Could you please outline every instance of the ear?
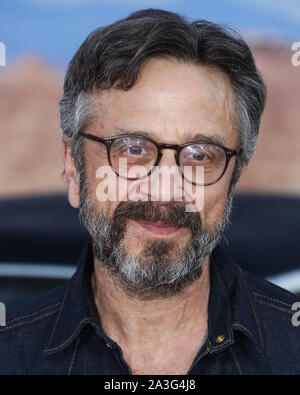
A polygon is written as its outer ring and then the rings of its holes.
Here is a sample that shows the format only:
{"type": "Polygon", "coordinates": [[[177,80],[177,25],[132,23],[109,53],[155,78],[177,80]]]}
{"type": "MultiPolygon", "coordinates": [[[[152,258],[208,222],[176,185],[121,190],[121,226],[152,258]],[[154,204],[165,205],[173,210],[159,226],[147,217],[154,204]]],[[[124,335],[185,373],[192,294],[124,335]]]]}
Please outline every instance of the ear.
{"type": "Polygon", "coordinates": [[[74,164],[74,162],[71,153],[71,147],[70,140],[64,137],[62,141],[63,145],[63,159],[65,172],[68,182],[68,197],[70,205],[75,208],[79,208],[80,196],[80,191],[79,176],[74,164]]]}

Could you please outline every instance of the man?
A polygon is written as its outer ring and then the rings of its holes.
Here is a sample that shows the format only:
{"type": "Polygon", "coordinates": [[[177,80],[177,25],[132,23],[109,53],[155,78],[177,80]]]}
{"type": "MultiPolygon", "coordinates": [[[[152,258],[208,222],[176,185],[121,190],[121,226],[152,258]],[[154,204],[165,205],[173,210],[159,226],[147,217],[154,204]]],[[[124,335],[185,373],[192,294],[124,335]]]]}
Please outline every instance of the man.
{"type": "Polygon", "coordinates": [[[77,272],[66,284],[26,307],[9,319],[5,328],[0,329],[1,373],[27,374],[300,374],[299,353],[299,329],[292,325],[292,304],[297,301],[296,296],[242,270],[231,261],[218,246],[229,219],[233,190],[242,169],[249,161],[253,153],[265,100],[265,89],[247,44],[234,32],[207,21],[190,22],[171,12],[150,9],[137,12],[122,20],[91,33],[74,56],[66,74],[63,97],[60,103],[65,173],[68,181],[70,205],[79,209],[80,219],[91,235],[91,241],[80,257],[77,272]]]}

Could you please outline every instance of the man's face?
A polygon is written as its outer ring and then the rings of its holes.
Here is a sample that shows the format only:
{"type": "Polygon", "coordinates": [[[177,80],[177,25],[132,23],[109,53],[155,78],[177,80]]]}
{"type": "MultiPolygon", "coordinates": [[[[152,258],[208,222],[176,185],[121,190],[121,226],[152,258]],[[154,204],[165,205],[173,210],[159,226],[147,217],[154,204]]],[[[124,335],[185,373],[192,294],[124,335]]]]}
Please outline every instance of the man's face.
{"type": "MultiPolygon", "coordinates": [[[[99,186],[105,179],[99,176],[99,167],[109,165],[105,146],[93,141],[85,139],[84,143],[85,173],[85,185],[81,185],[80,217],[92,235],[99,260],[104,262],[114,272],[129,282],[143,282],[143,287],[163,284],[163,278],[168,284],[176,282],[171,276],[179,275],[179,265],[187,278],[189,270],[199,274],[202,263],[221,236],[228,218],[230,202],[227,198],[235,159],[231,159],[225,174],[216,184],[203,187],[181,182],[182,178],[179,172],[175,172],[168,187],[160,182],[159,173],[156,169],[151,176],[157,175],[158,189],[151,189],[149,178],[133,181],[117,178],[115,198],[102,202],[99,193],[99,186]],[[139,202],[130,202],[127,195],[133,186],[139,191],[139,202]],[[187,213],[185,209],[186,204],[194,204],[197,208],[197,212],[187,213]],[[204,192],[203,208],[195,197],[204,192]],[[164,200],[167,192],[169,202],[164,200]],[[226,210],[224,219],[224,206],[226,210]]],[[[102,91],[94,103],[94,121],[84,132],[101,137],[109,137],[127,133],[145,135],[159,143],[182,144],[192,141],[217,142],[231,149],[236,149],[238,145],[238,136],[233,129],[234,119],[234,96],[229,82],[219,71],[192,64],[160,59],[153,59],[146,62],[136,83],[129,91],[111,89],[102,91]]],[[[159,166],[175,167],[174,150],[165,149],[159,166]]]]}

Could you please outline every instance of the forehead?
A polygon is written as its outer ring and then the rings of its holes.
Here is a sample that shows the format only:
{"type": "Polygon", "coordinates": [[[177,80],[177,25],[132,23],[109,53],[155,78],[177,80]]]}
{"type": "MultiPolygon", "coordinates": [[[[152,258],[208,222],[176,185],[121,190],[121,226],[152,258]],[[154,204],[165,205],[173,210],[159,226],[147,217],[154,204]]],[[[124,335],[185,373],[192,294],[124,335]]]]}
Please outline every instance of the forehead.
{"type": "Polygon", "coordinates": [[[145,63],[135,84],[129,91],[125,91],[113,88],[97,94],[94,104],[94,114],[93,131],[102,136],[109,136],[118,134],[122,130],[145,132],[161,142],[182,143],[192,140],[194,136],[201,135],[214,138],[232,146],[237,142],[237,136],[233,129],[235,113],[234,96],[231,86],[227,78],[218,69],[210,69],[204,66],[163,59],[151,59],[145,63]]]}

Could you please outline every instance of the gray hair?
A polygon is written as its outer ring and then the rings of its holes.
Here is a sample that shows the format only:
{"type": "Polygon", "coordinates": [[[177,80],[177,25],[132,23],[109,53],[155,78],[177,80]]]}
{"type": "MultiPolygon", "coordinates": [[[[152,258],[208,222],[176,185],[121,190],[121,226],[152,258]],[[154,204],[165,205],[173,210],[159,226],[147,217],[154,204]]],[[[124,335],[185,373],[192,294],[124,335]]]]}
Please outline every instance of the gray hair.
{"type": "Polygon", "coordinates": [[[76,167],[79,173],[84,165],[82,150],[82,139],[77,133],[88,126],[93,119],[91,99],[95,93],[113,86],[119,89],[128,90],[135,84],[142,66],[146,59],[157,57],[173,59],[216,68],[222,71],[229,79],[235,95],[237,121],[235,127],[240,139],[241,156],[238,157],[231,184],[235,184],[239,177],[241,167],[247,165],[255,150],[255,145],[259,130],[260,120],[265,104],[266,89],[257,69],[251,52],[248,46],[238,33],[231,29],[203,20],[191,22],[179,15],[168,11],[153,9],[137,11],[126,18],[105,27],[97,29],[90,34],[80,47],[70,62],[65,78],[63,96],[60,102],[61,124],[62,133],[72,142],[72,153],[76,167]]]}

